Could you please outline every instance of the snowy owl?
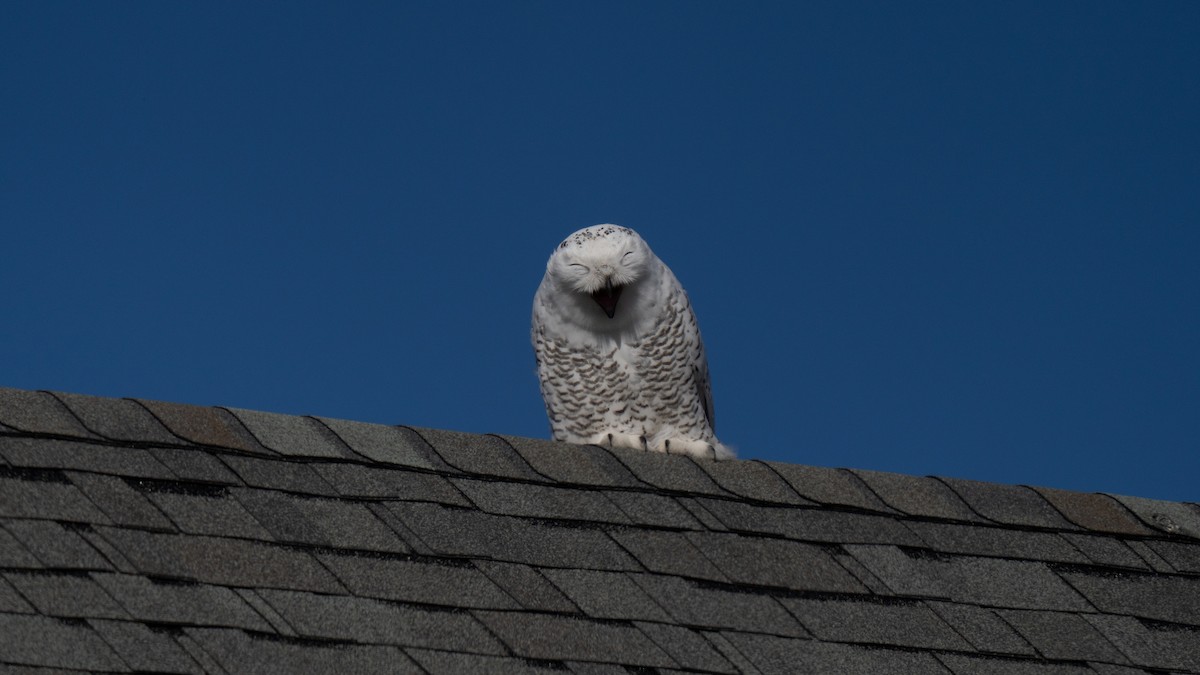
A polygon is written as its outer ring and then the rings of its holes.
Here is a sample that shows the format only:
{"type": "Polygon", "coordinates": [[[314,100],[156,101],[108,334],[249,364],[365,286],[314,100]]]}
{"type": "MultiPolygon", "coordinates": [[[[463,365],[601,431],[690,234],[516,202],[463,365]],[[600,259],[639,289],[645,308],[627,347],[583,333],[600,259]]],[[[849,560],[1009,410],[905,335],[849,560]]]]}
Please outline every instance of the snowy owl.
{"type": "Polygon", "coordinates": [[[733,458],[733,452],[714,437],[713,407],[706,356],[692,308],[676,277],[637,233],[628,228],[607,224],[585,228],[569,236],[552,254],[533,303],[532,336],[541,388],[554,438],[560,441],[684,454],[719,459],[733,458]]]}

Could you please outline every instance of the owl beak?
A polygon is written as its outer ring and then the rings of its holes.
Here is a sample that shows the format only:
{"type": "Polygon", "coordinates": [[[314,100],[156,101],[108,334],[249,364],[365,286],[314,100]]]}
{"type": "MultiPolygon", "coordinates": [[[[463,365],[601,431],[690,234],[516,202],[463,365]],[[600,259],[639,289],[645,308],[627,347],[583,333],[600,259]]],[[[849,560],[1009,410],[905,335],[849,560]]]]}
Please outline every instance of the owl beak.
{"type": "Polygon", "coordinates": [[[605,287],[596,291],[591,294],[593,299],[597,302],[605,313],[610,319],[614,317],[618,300],[622,290],[622,285],[613,286],[611,279],[606,279],[605,287]]]}

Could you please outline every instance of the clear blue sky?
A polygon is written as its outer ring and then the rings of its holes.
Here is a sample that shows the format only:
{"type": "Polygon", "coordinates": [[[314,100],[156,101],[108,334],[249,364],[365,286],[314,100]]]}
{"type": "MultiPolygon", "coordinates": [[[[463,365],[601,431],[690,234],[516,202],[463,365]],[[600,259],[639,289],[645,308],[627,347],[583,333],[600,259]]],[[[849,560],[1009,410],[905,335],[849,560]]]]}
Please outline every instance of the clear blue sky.
{"type": "Polygon", "coordinates": [[[0,10],[0,351],[0,385],[544,437],[548,431],[528,339],[531,300],[552,247],[576,228],[611,221],[638,229],[681,279],[696,307],[713,370],[719,436],[746,457],[1192,500],[1200,496],[1200,2],[433,2],[423,3],[71,2],[7,1],[0,10]]]}

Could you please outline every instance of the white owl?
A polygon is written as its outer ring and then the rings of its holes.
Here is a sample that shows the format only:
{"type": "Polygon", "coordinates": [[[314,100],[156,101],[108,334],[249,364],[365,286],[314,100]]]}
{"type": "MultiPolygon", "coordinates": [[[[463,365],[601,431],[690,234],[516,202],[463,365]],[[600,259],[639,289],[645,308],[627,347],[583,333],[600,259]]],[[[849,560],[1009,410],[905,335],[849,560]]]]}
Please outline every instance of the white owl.
{"type": "Polygon", "coordinates": [[[561,441],[657,451],[720,459],[734,457],[731,449],[716,440],[708,366],[696,319],[686,294],[670,269],[652,253],[645,241],[631,229],[605,223],[577,231],[562,242],[552,254],[534,300],[531,332],[542,392],[554,438],[561,441]]]}

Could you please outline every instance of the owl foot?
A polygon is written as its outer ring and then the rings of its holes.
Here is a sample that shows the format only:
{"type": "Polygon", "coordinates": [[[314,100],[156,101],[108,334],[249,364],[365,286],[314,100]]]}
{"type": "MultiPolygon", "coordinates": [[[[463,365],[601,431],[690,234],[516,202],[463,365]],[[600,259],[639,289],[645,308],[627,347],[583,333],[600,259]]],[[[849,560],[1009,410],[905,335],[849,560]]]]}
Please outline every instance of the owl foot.
{"type": "Polygon", "coordinates": [[[629,434],[623,434],[606,432],[597,434],[589,439],[589,443],[612,449],[622,449],[647,450],[647,440],[645,436],[637,436],[629,434]]]}

